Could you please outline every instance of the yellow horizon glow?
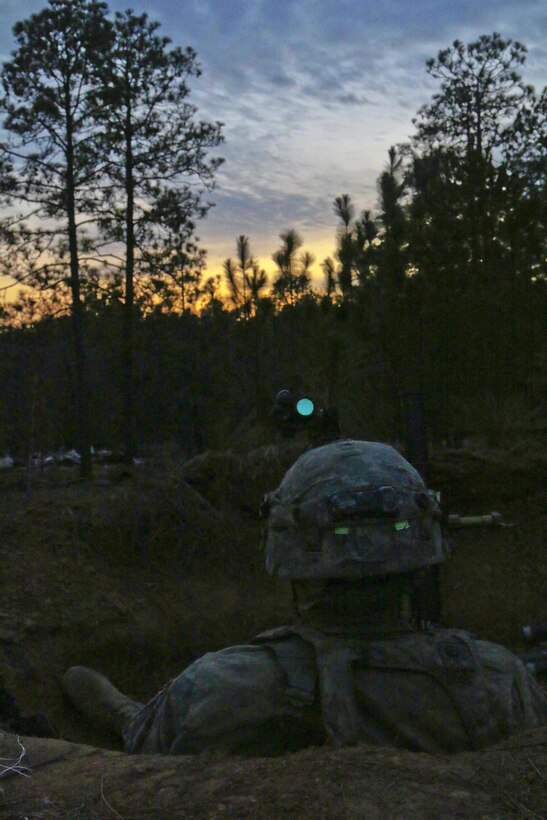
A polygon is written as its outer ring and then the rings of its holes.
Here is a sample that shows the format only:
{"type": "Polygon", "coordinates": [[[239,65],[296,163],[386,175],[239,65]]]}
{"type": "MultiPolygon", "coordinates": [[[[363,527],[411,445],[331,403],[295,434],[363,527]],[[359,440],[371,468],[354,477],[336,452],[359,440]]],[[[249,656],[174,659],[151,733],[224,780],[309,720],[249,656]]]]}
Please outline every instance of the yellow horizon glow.
{"type": "MultiPolygon", "coordinates": [[[[320,264],[329,256],[334,258],[336,247],[336,238],[332,230],[327,233],[318,231],[314,232],[300,232],[305,242],[297,254],[307,251],[313,254],[315,260],[311,268],[312,287],[321,288],[324,283],[324,275],[320,264]]],[[[222,296],[227,293],[223,268],[223,263],[226,258],[235,258],[236,244],[236,236],[231,242],[221,239],[202,240],[199,244],[207,250],[207,264],[203,277],[203,282],[209,277],[220,275],[222,296]]],[[[266,271],[268,278],[268,290],[272,283],[277,270],[272,255],[281,243],[278,235],[253,239],[252,235],[249,239],[252,254],[262,268],[266,271]]],[[[0,288],[11,285],[10,289],[0,292],[8,302],[15,301],[20,290],[27,291],[32,289],[16,282],[7,276],[0,276],[0,288]]]]}
{"type": "MultiPolygon", "coordinates": [[[[315,260],[311,268],[312,274],[312,286],[321,287],[324,281],[324,275],[320,264],[329,256],[333,258],[336,250],[336,239],[332,228],[327,235],[326,232],[300,232],[305,242],[297,254],[307,251],[313,254],[315,260]]],[[[212,276],[220,275],[222,284],[224,282],[223,263],[226,258],[236,258],[236,240],[235,236],[231,244],[227,244],[225,240],[220,240],[202,243],[207,249],[207,265],[204,275],[205,279],[212,276]]],[[[278,249],[281,243],[279,236],[273,236],[254,240],[252,236],[249,237],[252,256],[258,261],[260,267],[266,271],[270,286],[277,270],[271,255],[278,249]],[[266,250],[270,247],[270,253],[266,250]]]]}

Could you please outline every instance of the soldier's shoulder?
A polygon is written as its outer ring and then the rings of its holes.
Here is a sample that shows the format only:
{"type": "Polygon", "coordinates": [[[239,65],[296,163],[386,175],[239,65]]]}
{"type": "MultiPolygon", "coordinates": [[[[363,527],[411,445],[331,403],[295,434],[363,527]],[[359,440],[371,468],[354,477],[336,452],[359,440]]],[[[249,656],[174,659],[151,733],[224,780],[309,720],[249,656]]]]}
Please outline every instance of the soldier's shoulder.
{"type": "Polygon", "coordinates": [[[290,625],[286,625],[265,631],[259,634],[252,639],[252,644],[261,644],[268,643],[272,641],[284,640],[288,638],[298,638],[298,629],[295,627],[290,625]]]}
{"type": "Polygon", "coordinates": [[[240,692],[255,693],[272,689],[281,685],[280,676],[275,657],[269,647],[250,644],[238,644],[204,654],[187,667],[176,680],[178,687],[192,692],[192,697],[205,698],[225,698],[228,692],[240,692]]]}
{"type": "Polygon", "coordinates": [[[470,652],[481,667],[495,671],[505,671],[521,665],[520,659],[508,648],[498,643],[481,639],[469,632],[458,629],[438,629],[433,633],[435,642],[441,655],[446,654],[450,655],[452,647],[456,652],[465,653],[470,652]]]}
{"type": "Polygon", "coordinates": [[[199,657],[184,670],[183,674],[190,678],[206,676],[243,674],[244,670],[248,672],[268,663],[269,654],[267,648],[251,643],[233,645],[206,653],[199,657]]]}
{"type": "Polygon", "coordinates": [[[474,644],[478,655],[483,665],[493,669],[505,669],[523,666],[522,662],[515,653],[503,645],[489,641],[475,639],[474,644]]]}

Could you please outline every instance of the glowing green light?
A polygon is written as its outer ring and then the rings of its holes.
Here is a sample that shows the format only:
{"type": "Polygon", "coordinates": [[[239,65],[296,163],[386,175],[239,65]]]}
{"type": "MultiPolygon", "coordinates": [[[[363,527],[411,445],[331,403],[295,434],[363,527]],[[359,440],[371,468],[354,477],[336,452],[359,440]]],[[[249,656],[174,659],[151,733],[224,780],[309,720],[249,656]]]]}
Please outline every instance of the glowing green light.
{"type": "Polygon", "coordinates": [[[296,410],[298,414],[302,416],[307,417],[312,415],[314,411],[314,405],[313,401],[308,398],[302,398],[297,402],[296,406],[296,410]]]}

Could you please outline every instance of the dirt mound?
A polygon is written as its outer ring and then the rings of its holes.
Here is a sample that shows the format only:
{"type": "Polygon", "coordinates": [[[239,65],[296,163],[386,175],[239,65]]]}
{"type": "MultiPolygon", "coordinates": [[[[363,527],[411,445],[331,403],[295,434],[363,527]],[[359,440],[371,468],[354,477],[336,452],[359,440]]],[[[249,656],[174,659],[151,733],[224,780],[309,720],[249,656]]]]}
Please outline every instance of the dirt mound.
{"type": "Polygon", "coordinates": [[[137,699],[147,699],[166,681],[203,652],[246,639],[264,629],[287,620],[290,608],[288,590],[267,577],[259,547],[258,503],[253,516],[242,516],[237,506],[225,503],[215,507],[185,480],[183,461],[170,459],[128,470],[105,466],[97,469],[95,481],[81,484],[70,469],[59,468],[36,475],[31,498],[26,497],[24,477],[14,473],[0,477],[0,540],[3,556],[0,565],[0,669],[7,691],[15,697],[25,715],[45,714],[58,734],[74,740],[117,746],[117,742],[81,725],[64,701],[59,680],[66,667],[79,663],[101,669],[137,699]]]}
{"type": "Polygon", "coordinates": [[[547,762],[547,729],[517,736],[494,748],[452,756],[434,756],[362,745],[346,749],[313,748],[277,759],[221,759],[206,755],[195,757],[139,756],[134,757],[57,740],[20,738],[0,733],[0,755],[5,766],[18,761],[24,748],[26,755],[19,761],[30,769],[7,774],[0,797],[0,815],[8,820],[27,817],[49,819],[117,817],[127,820],[185,818],[371,818],[463,818],[502,819],[516,817],[541,818],[545,805],[545,781],[547,762]]]}
{"type": "Polygon", "coordinates": [[[506,525],[500,528],[461,530],[450,533],[453,550],[451,558],[441,569],[441,591],[443,603],[443,620],[447,625],[464,628],[482,637],[517,648],[522,640],[522,625],[546,618],[545,583],[547,571],[545,487],[547,483],[547,453],[537,446],[532,449],[525,448],[511,453],[498,450],[448,450],[437,453],[432,460],[430,472],[430,485],[442,492],[444,511],[464,514],[500,512],[506,525]]]}
{"type": "Polygon", "coordinates": [[[298,457],[306,448],[305,444],[295,442],[260,447],[243,454],[226,451],[208,451],[194,458],[184,465],[183,474],[186,482],[217,507],[229,507],[252,518],[257,518],[263,495],[277,487],[285,473],[298,457]]]}

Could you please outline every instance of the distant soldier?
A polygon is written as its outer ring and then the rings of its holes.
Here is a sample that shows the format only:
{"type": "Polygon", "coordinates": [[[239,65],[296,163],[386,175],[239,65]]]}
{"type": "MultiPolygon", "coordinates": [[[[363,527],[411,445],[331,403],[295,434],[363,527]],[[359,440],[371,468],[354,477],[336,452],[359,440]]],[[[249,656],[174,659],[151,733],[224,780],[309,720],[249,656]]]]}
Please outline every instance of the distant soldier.
{"type": "Polygon", "coordinates": [[[446,559],[436,494],[428,489],[415,469],[392,446],[344,439],[309,450],[289,470],[277,490],[266,496],[264,507],[267,570],[292,582],[297,623],[256,636],[248,645],[232,647],[200,657],[144,706],[122,695],[104,676],[79,666],[68,670],[64,677],[65,692],[84,713],[121,733],[128,753],[197,753],[207,749],[255,755],[277,754],[327,742],[339,746],[361,742],[377,745],[387,744],[430,753],[475,749],[547,723],[547,696],[517,657],[499,645],[474,639],[465,631],[428,627],[418,622],[419,591],[424,572],[446,559]]]}

